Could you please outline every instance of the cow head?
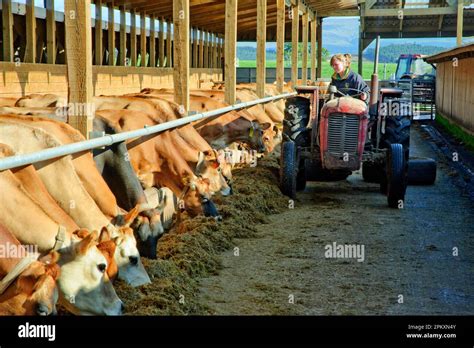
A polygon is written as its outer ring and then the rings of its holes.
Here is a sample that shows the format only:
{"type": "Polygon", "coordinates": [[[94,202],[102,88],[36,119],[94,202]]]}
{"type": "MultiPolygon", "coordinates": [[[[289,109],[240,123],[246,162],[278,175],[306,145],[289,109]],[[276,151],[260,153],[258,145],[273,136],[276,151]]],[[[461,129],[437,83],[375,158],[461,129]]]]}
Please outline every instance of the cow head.
{"type": "Polygon", "coordinates": [[[212,194],[219,191],[222,195],[226,196],[231,193],[231,189],[222,173],[218,159],[215,152],[211,150],[208,150],[203,152],[199,152],[198,158],[198,162],[196,166],[196,175],[208,180],[209,184],[209,190],[212,194]]]}
{"type": "Polygon", "coordinates": [[[28,268],[19,275],[15,282],[15,293],[25,295],[25,301],[22,306],[24,311],[23,315],[38,315],[43,316],[56,314],[56,304],[59,296],[56,281],[61,273],[59,267],[56,263],[59,257],[58,252],[52,252],[45,256],[38,261],[34,261],[28,268]]]}
{"type": "Polygon", "coordinates": [[[61,274],[57,281],[60,292],[59,302],[67,309],[74,314],[79,315],[121,315],[123,308],[123,303],[118,297],[107,274],[107,259],[97,247],[98,238],[98,234],[94,231],[81,240],[73,244],[68,252],[61,255],[59,262],[61,265],[61,274]]]}
{"type": "Polygon", "coordinates": [[[266,152],[270,152],[274,149],[273,140],[274,133],[271,128],[271,124],[267,122],[262,124],[251,121],[249,127],[249,145],[254,149],[262,153],[266,152]]]}
{"type": "Polygon", "coordinates": [[[214,217],[217,221],[222,219],[217,210],[217,209],[211,200],[212,193],[210,190],[210,183],[209,179],[200,177],[193,176],[192,178],[185,177],[183,180],[189,187],[185,192],[186,192],[183,198],[184,206],[180,207],[185,209],[191,216],[195,216],[200,214],[204,214],[206,216],[214,217]]]}
{"type": "Polygon", "coordinates": [[[232,177],[233,159],[227,155],[229,153],[222,149],[219,150],[213,150],[218,160],[220,169],[222,174],[225,179],[231,190],[231,195],[233,192],[232,185],[233,179],[232,177]]]}

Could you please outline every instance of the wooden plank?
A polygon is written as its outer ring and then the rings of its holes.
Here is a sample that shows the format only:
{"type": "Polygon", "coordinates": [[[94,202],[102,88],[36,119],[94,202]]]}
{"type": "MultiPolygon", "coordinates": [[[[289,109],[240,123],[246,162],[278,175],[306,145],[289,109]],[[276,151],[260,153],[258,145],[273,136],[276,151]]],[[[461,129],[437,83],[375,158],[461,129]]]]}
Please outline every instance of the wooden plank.
{"type": "Polygon", "coordinates": [[[318,17],[318,25],[319,29],[317,32],[317,78],[321,78],[322,74],[322,44],[323,46],[322,39],[322,19],[318,17]]]}
{"type": "Polygon", "coordinates": [[[114,5],[113,1],[108,4],[108,12],[109,10],[108,18],[108,51],[109,55],[108,64],[110,66],[114,66],[115,64],[115,22],[114,9],[114,5]]]}
{"type": "Polygon", "coordinates": [[[298,74],[298,52],[299,30],[299,2],[294,6],[292,6],[292,44],[291,75],[291,79],[293,86],[297,86],[298,74]]]}
{"type": "Polygon", "coordinates": [[[362,75],[363,69],[363,61],[362,56],[363,58],[364,44],[363,39],[365,31],[365,4],[361,4],[360,11],[360,22],[359,33],[358,54],[358,73],[362,75]]]}
{"type": "Polygon", "coordinates": [[[276,76],[277,88],[278,92],[283,93],[284,75],[284,52],[285,30],[285,10],[286,12],[285,4],[285,0],[277,0],[277,53],[276,72],[276,76]]]}
{"type": "Polygon", "coordinates": [[[164,33],[164,19],[165,18],[161,17],[159,25],[159,65],[160,67],[164,67],[165,57],[165,52],[164,33]]]}
{"type": "Polygon", "coordinates": [[[236,53],[237,31],[237,14],[238,0],[226,0],[225,11],[226,15],[225,20],[225,51],[224,55],[225,69],[225,101],[229,104],[234,104],[236,99],[236,53]]]}
{"type": "Polygon", "coordinates": [[[172,42],[171,36],[172,38],[171,31],[171,22],[168,22],[167,20],[167,31],[166,50],[166,67],[172,67],[172,42]]]}
{"type": "Polygon", "coordinates": [[[26,3],[26,44],[25,57],[24,61],[30,63],[36,63],[36,22],[35,11],[34,0],[27,0],[26,3]]]}
{"type": "Polygon", "coordinates": [[[265,78],[266,56],[265,52],[266,38],[266,10],[267,0],[257,0],[257,53],[256,60],[257,58],[256,67],[256,92],[259,97],[262,98],[265,96],[265,78]]]}
{"type": "Polygon", "coordinates": [[[174,85],[174,101],[183,107],[183,111],[187,112],[189,109],[189,47],[189,22],[190,18],[189,5],[189,0],[173,0],[174,45],[174,55],[175,59],[174,64],[174,73],[173,77],[174,85]]]}
{"type": "Polygon", "coordinates": [[[137,43],[136,12],[133,10],[130,11],[131,17],[130,40],[130,49],[131,51],[130,56],[131,66],[136,67],[137,65],[137,43]]]}
{"type": "Polygon", "coordinates": [[[199,68],[203,68],[204,66],[204,32],[201,30],[199,30],[199,68]]]}
{"type": "Polygon", "coordinates": [[[142,12],[140,16],[141,21],[140,24],[140,54],[141,58],[140,62],[142,67],[146,67],[147,65],[147,60],[146,58],[147,54],[147,50],[146,29],[146,20],[145,13],[142,12]]]}
{"type": "Polygon", "coordinates": [[[154,15],[150,15],[150,45],[149,66],[152,67],[156,67],[156,45],[155,30],[156,32],[155,23],[155,19],[154,15]]]}
{"type": "Polygon", "coordinates": [[[126,42],[127,38],[126,29],[126,14],[125,9],[122,5],[120,8],[120,50],[119,54],[120,56],[118,65],[123,66],[127,65],[127,52],[126,42]]]}
{"type": "Polygon", "coordinates": [[[193,68],[197,68],[198,66],[198,46],[197,29],[195,28],[193,28],[193,47],[192,51],[193,55],[192,62],[192,66],[193,68]]]}
{"type": "Polygon", "coordinates": [[[93,96],[92,73],[92,54],[91,25],[90,0],[84,0],[80,1],[72,0],[65,0],[65,41],[67,53],[68,95],[68,102],[75,106],[69,112],[69,122],[73,127],[77,129],[87,138],[92,130],[93,118],[92,98],[93,96]]]}
{"type": "Polygon", "coordinates": [[[302,17],[302,39],[303,43],[302,62],[302,80],[303,86],[307,84],[307,71],[308,49],[308,13],[304,13],[302,17]]]}
{"type": "Polygon", "coordinates": [[[56,52],[56,42],[55,38],[56,32],[56,26],[54,14],[54,0],[46,0],[46,20],[47,42],[47,64],[55,64],[56,52]]]}
{"type": "Polygon", "coordinates": [[[463,11],[464,1],[462,0],[458,0],[457,13],[457,22],[456,39],[456,43],[457,47],[462,45],[463,27],[463,11]]]}
{"type": "Polygon", "coordinates": [[[103,42],[102,38],[103,33],[102,28],[103,28],[102,17],[102,0],[96,0],[95,5],[95,47],[94,53],[95,61],[95,65],[102,65],[103,61],[103,55],[102,57],[103,50],[103,46],[102,48],[103,42]]]}
{"type": "Polygon", "coordinates": [[[12,5],[11,0],[2,0],[2,19],[3,55],[3,60],[9,62],[13,62],[14,51],[13,48],[13,24],[12,5]]]}
{"type": "Polygon", "coordinates": [[[208,68],[209,66],[209,32],[205,31],[204,34],[204,59],[203,66],[204,68],[208,68]]]}
{"type": "Polygon", "coordinates": [[[311,50],[311,80],[314,82],[316,79],[316,58],[317,60],[316,51],[316,44],[317,26],[317,22],[316,18],[311,21],[310,28],[310,38],[311,44],[310,42],[311,50]]]}

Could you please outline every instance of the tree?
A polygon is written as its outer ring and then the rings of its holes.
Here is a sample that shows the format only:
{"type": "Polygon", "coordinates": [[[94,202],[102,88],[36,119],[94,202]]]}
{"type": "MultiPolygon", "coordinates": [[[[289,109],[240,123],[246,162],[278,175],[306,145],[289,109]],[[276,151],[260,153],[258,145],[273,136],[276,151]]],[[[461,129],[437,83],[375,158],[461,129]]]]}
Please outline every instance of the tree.
{"type": "MultiPolygon", "coordinates": [[[[284,46],[284,58],[287,66],[291,66],[292,48],[292,44],[290,43],[285,43],[284,46]]],[[[325,48],[323,46],[322,51],[322,60],[325,60],[324,61],[329,59],[330,55],[329,51],[325,48]]],[[[298,43],[298,62],[302,61],[302,59],[303,43],[298,43]]],[[[308,59],[310,59],[311,51],[310,43],[308,43],[308,59]]]]}

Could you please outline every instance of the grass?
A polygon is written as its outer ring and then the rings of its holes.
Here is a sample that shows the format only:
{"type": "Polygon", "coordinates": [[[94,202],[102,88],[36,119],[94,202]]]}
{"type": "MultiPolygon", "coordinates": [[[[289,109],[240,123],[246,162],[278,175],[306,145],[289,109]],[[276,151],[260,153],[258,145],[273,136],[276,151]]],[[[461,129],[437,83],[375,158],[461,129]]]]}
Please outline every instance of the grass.
{"type": "MultiPolygon", "coordinates": [[[[363,66],[363,78],[367,80],[371,78],[371,73],[372,75],[374,65],[373,62],[364,61],[363,66]]],[[[333,69],[332,69],[327,61],[323,61],[322,66],[322,78],[330,78],[333,73],[333,69]]],[[[256,60],[239,60],[239,67],[254,68],[256,67],[256,60]]],[[[389,79],[391,74],[395,73],[396,67],[396,63],[386,63],[386,79],[389,79]]],[[[379,63],[378,73],[379,75],[379,79],[383,79],[384,65],[379,63]]],[[[266,67],[271,68],[276,68],[276,60],[270,60],[266,62],[266,67]]],[[[354,61],[352,64],[352,68],[357,72],[358,68],[358,62],[354,61]]],[[[301,67],[301,60],[297,66],[301,67]]],[[[311,67],[310,62],[308,62],[308,67],[311,67]]],[[[289,67],[288,65],[284,67],[289,67]]]]}
{"type": "Polygon", "coordinates": [[[457,140],[463,143],[464,146],[471,151],[474,151],[474,136],[469,134],[460,127],[449,121],[446,117],[441,115],[437,113],[435,121],[439,125],[447,132],[453,136],[457,140]]]}

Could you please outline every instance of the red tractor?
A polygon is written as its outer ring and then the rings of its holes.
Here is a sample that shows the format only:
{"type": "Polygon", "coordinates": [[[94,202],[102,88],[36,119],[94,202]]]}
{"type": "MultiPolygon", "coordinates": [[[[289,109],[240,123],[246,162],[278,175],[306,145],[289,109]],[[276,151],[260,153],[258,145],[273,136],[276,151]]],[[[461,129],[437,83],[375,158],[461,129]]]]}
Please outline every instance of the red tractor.
{"type": "MultiPolygon", "coordinates": [[[[362,168],[363,180],[380,183],[381,192],[387,195],[388,205],[393,208],[403,207],[408,179],[408,169],[410,138],[410,115],[403,112],[401,96],[402,90],[394,88],[382,88],[379,92],[377,74],[372,76],[370,106],[356,97],[363,92],[351,89],[351,96],[347,95],[348,91],[339,91],[333,86],[329,86],[328,95],[320,95],[318,86],[300,86],[295,89],[300,95],[287,99],[286,105],[280,163],[280,185],[282,192],[294,199],[297,191],[305,188],[307,181],[326,181],[345,180],[352,172],[362,168]],[[301,96],[309,93],[309,98],[301,96]],[[391,110],[398,110],[394,114],[391,110]]],[[[427,166],[427,161],[420,163],[424,167],[425,182],[433,183],[436,175],[436,164],[432,159],[427,166]]]]}

